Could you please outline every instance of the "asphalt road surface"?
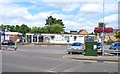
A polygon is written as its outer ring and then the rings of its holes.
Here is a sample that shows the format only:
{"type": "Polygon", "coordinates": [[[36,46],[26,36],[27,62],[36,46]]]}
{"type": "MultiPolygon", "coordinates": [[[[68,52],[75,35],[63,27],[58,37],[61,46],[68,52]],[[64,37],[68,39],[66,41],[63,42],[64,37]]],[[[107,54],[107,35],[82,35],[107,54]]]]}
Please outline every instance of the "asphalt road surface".
{"type": "MultiPolygon", "coordinates": [[[[56,45],[58,46],[53,45],[49,45],[49,46],[44,45],[42,46],[38,45],[32,46],[32,45],[30,46],[19,46],[18,50],[17,51],[13,51],[15,50],[13,49],[2,50],[2,72],[118,72],[118,64],[116,63],[111,63],[95,62],[87,62],[75,60],[69,59],[64,58],[64,56],[68,55],[67,53],[66,55],[66,50],[68,46],[62,45],[63,46],[56,45]]],[[[76,55],[80,55],[78,54],[73,54],[76,55]]]]}

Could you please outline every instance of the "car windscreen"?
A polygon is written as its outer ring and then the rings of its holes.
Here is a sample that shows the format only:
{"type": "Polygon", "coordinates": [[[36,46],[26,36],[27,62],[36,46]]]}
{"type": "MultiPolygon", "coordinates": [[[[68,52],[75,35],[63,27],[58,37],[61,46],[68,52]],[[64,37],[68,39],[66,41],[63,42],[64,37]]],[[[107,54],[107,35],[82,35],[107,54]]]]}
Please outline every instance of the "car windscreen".
{"type": "Polygon", "coordinates": [[[8,40],[4,40],[3,42],[10,42],[8,40]]]}
{"type": "Polygon", "coordinates": [[[115,43],[114,46],[120,46],[120,43],[115,43]]]}
{"type": "Polygon", "coordinates": [[[79,43],[74,43],[70,46],[81,46],[83,44],[79,43]]]}
{"type": "Polygon", "coordinates": [[[102,46],[102,44],[101,43],[97,43],[97,46],[102,46]]]}

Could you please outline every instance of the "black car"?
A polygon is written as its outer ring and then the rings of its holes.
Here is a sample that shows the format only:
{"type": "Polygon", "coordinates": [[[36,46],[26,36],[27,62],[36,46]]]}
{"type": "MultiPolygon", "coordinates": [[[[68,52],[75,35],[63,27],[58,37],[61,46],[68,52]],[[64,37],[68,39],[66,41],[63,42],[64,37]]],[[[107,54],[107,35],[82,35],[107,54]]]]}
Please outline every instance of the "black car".
{"type": "Polygon", "coordinates": [[[14,43],[10,40],[3,40],[2,43],[2,45],[14,45],[14,43]]]}

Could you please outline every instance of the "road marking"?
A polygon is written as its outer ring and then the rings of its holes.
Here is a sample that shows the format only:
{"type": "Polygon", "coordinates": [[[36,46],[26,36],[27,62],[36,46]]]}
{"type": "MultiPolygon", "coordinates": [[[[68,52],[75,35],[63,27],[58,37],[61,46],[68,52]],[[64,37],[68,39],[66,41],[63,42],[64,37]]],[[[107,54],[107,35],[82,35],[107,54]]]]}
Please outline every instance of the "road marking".
{"type": "Polygon", "coordinates": [[[65,63],[62,63],[56,66],[49,70],[49,72],[54,72],[54,70],[61,66],[65,64],[67,62],[63,62],[65,63]]]}
{"type": "Polygon", "coordinates": [[[56,47],[60,47],[60,45],[55,45],[56,47]]]}
{"type": "Polygon", "coordinates": [[[29,44],[31,45],[22,45],[25,46],[36,46],[33,44],[29,44]]]}
{"type": "Polygon", "coordinates": [[[106,61],[104,61],[104,63],[113,64],[118,64],[118,62],[106,61]]]}
{"type": "Polygon", "coordinates": [[[78,60],[72,59],[73,61],[77,61],[86,62],[90,62],[94,63],[98,61],[92,60],[78,60]]]}

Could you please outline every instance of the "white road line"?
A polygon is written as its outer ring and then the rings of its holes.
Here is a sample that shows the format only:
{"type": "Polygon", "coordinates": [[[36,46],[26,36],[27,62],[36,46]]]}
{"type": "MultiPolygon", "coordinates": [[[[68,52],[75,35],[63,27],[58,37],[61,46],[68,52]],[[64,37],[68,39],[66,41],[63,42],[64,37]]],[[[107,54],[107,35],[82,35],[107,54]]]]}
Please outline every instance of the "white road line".
{"type": "Polygon", "coordinates": [[[54,72],[55,69],[61,66],[67,62],[65,62],[63,63],[58,65],[49,70],[49,72],[54,72]]]}
{"type": "Polygon", "coordinates": [[[113,64],[118,64],[120,62],[116,62],[108,61],[104,61],[104,63],[113,64]]]}
{"type": "Polygon", "coordinates": [[[62,45],[55,45],[56,47],[60,47],[62,45]]]}
{"type": "Polygon", "coordinates": [[[98,61],[92,60],[79,60],[71,59],[74,61],[86,62],[90,62],[94,63],[98,61]]]}

